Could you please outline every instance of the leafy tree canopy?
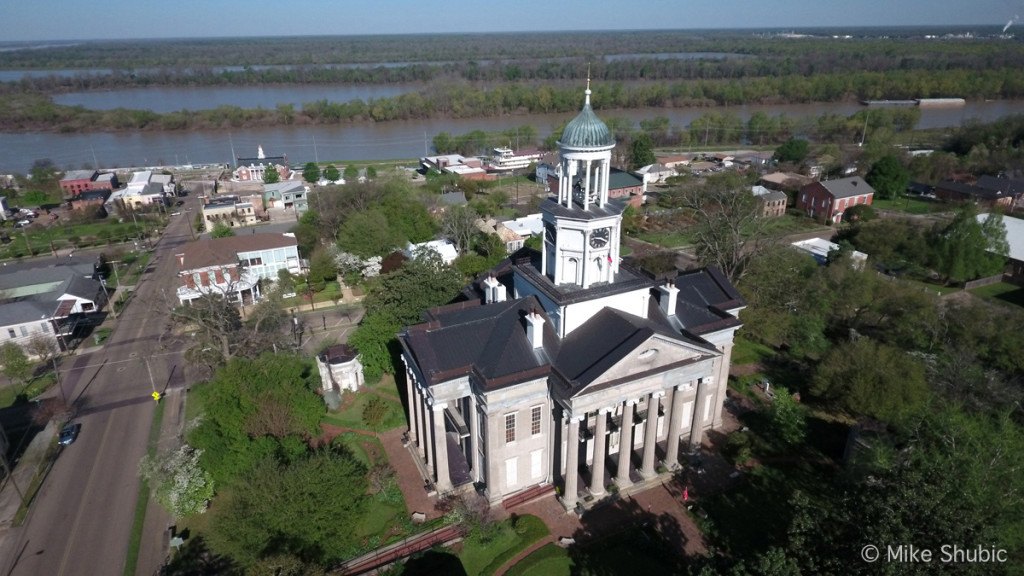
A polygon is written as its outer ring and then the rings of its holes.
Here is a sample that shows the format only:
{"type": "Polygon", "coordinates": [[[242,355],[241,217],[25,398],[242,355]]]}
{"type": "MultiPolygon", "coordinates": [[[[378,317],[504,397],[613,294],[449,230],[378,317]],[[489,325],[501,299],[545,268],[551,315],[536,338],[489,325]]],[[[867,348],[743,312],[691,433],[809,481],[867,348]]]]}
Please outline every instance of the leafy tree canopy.
{"type": "Polygon", "coordinates": [[[803,139],[791,138],[776,149],[774,157],[778,162],[788,162],[796,164],[802,163],[809,154],[809,142],[803,139]]]}
{"type": "Polygon", "coordinates": [[[889,154],[877,161],[871,168],[865,177],[865,181],[873,187],[882,198],[894,199],[905,191],[910,179],[909,172],[895,155],[889,154]]]}
{"type": "Polygon", "coordinates": [[[308,183],[315,183],[320,180],[321,172],[319,166],[314,162],[309,162],[304,165],[303,172],[303,180],[308,183]]]}
{"type": "Polygon", "coordinates": [[[211,238],[223,238],[230,237],[235,235],[234,229],[226,224],[222,222],[217,222],[213,227],[210,233],[211,238]]]}
{"type": "Polygon", "coordinates": [[[211,547],[216,551],[230,556],[246,566],[253,565],[261,557],[276,554],[288,554],[309,563],[328,564],[343,560],[359,543],[356,530],[352,529],[366,512],[368,504],[366,470],[351,454],[338,446],[327,450],[321,450],[287,465],[272,459],[263,459],[253,468],[252,473],[239,478],[240,483],[212,521],[208,536],[211,547]]]}
{"type": "Polygon", "coordinates": [[[338,169],[335,165],[331,164],[324,169],[323,174],[324,178],[332,182],[335,182],[341,179],[341,175],[338,169]]]}
{"type": "Polygon", "coordinates": [[[272,184],[280,182],[280,175],[275,167],[269,165],[264,172],[264,177],[263,181],[267,184],[272,184]]]}
{"type": "Polygon", "coordinates": [[[203,450],[201,462],[217,482],[228,484],[241,477],[261,458],[272,457],[288,462],[306,451],[304,440],[318,433],[319,420],[325,410],[323,402],[315,392],[317,377],[307,362],[298,357],[281,354],[265,354],[255,359],[235,359],[219,370],[209,384],[198,389],[204,408],[203,418],[190,437],[193,444],[203,450]]]}

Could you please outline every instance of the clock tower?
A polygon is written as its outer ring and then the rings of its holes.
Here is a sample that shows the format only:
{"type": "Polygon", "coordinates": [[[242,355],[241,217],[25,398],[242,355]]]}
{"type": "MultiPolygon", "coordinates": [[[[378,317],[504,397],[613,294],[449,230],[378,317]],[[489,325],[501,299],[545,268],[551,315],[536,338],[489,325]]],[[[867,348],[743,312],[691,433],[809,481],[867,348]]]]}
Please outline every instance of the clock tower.
{"type": "Polygon", "coordinates": [[[567,124],[558,143],[560,161],[558,169],[559,177],[557,196],[549,199],[541,207],[544,230],[544,244],[542,252],[542,266],[544,274],[556,285],[573,285],[586,289],[595,284],[613,282],[618,271],[621,217],[625,204],[609,201],[609,182],[611,154],[615,141],[605,123],[598,118],[591,108],[590,100],[591,92],[588,79],[583,110],[567,124]]]}

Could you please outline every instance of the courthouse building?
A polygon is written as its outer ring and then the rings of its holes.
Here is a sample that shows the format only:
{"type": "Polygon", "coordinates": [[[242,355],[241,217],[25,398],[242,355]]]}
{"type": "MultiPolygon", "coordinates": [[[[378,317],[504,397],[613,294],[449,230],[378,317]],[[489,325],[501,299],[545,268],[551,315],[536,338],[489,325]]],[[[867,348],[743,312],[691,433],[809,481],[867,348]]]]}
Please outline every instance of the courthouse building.
{"type": "Polygon", "coordinates": [[[438,492],[445,493],[472,484],[494,505],[553,484],[561,490],[563,506],[573,510],[583,498],[601,499],[612,485],[639,490],[661,469],[677,469],[684,453],[701,442],[704,433],[721,425],[733,336],[741,324],[737,314],[746,305],[729,281],[715,269],[692,270],[669,279],[656,279],[619,261],[624,199],[609,199],[611,152],[616,143],[606,125],[591,110],[589,85],[582,111],[565,128],[559,143],[560,167],[556,193],[542,204],[543,250],[522,249],[465,291],[465,301],[425,311],[424,323],[407,327],[400,335],[409,402],[409,438],[438,492]]]}

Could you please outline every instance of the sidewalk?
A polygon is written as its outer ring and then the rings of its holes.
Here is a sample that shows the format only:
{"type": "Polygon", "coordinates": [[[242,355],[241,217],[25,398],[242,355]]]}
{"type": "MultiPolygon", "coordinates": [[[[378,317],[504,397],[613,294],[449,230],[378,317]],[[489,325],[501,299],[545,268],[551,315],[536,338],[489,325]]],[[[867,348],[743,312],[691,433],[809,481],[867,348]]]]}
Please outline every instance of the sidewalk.
{"type": "MultiPolygon", "coordinates": [[[[163,507],[154,500],[152,493],[147,504],[135,573],[141,576],[149,576],[157,572],[168,558],[170,553],[169,546],[170,532],[168,528],[174,525],[174,520],[163,507]]],[[[166,403],[164,409],[157,446],[157,453],[162,455],[177,449],[181,443],[181,437],[185,422],[185,407],[187,393],[184,389],[168,388],[162,401],[166,403]]]]}
{"type": "Polygon", "coordinates": [[[20,531],[12,530],[14,518],[21,505],[21,495],[18,490],[25,494],[44,461],[47,450],[57,433],[58,428],[56,423],[52,421],[35,436],[12,471],[13,483],[10,478],[5,478],[0,485],[0,569],[6,570],[18,553],[15,549],[18,543],[16,536],[20,531]]]}

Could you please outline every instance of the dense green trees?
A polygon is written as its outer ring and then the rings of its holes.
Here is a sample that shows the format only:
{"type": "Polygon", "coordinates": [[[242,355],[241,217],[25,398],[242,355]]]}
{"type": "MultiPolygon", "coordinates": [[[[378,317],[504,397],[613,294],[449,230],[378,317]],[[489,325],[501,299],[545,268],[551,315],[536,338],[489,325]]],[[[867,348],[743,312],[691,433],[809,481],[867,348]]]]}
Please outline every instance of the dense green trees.
{"type": "Polygon", "coordinates": [[[211,239],[231,237],[235,235],[234,229],[230,226],[221,221],[217,221],[210,232],[211,239]]]}
{"type": "Polygon", "coordinates": [[[957,212],[952,221],[937,234],[936,259],[937,268],[949,281],[960,282],[997,273],[1003,269],[1008,251],[1005,227],[999,214],[993,213],[983,223],[976,220],[976,209],[970,204],[965,204],[957,212]]]}
{"type": "Polygon", "coordinates": [[[266,354],[254,359],[234,359],[220,370],[209,384],[198,389],[205,409],[203,418],[189,438],[202,451],[201,464],[218,483],[229,484],[247,473],[261,459],[271,457],[287,462],[302,456],[306,450],[305,441],[318,432],[319,421],[326,408],[315,392],[318,378],[307,362],[293,356],[266,354]]]}
{"type": "Polygon", "coordinates": [[[890,154],[885,156],[874,164],[864,178],[879,194],[881,198],[895,199],[901,194],[905,192],[910,177],[908,171],[896,156],[890,154]]]}
{"type": "Polygon", "coordinates": [[[314,162],[309,162],[304,165],[303,172],[303,180],[308,183],[313,184],[319,181],[321,173],[319,166],[314,162]]]}
{"type": "Polygon", "coordinates": [[[656,159],[653,151],[651,138],[645,133],[641,133],[633,137],[630,147],[629,163],[628,166],[630,170],[636,170],[640,168],[654,163],[656,159]]]}
{"type": "Polygon", "coordinates": [[[455,269],[444,264],[436,253],[426,250],[419,253],[399,270],[379,278],[371,287],[365,300],[366,314],[363,320],[350,339],[350,343],[360,351],[367,379],[379,378],[381,374],[394,372],[393,356],[396,335],[402,326],[418,323],[423,310],[446,303],[456,296],[462,286],[462,275],[455,269]]]}
{"type": "Polygon", "coordinates": [[[335,165],[329,164],[323,172],[323,175],[326,180],[333,182],[337,182],[341,178],[341,174],[335,165]]]}
{"type": "Polygon", "coordinates": [[[274,184],[280,182],[280,175],[275,167],[271,166],[268,166],[265,171],[263,181],[266,184],[274,184]]]}
{"type": "Polygon", "coordinates": [[[776,149],[774,157],[777,161],[797,164],[802,163],[809,153],[810,147],[809,143],[806,139],[791,138],[776,149]]]}
{"type": "Polygon", "coordinates": [[[368,485],[365,467],[343,449],[335,447],[316,451],[289,464],[270,458],[259,461],[248,474],[238,477],[236,487],[212,521],[207,535],[211,546],[218,551],[229,555],[244,565],[252,564],[263,555],[287,553],[306,561],[324,565],[342,560],[359,543],[353,525],[366,511],[369,501],[366,492],[368,485]]]}

